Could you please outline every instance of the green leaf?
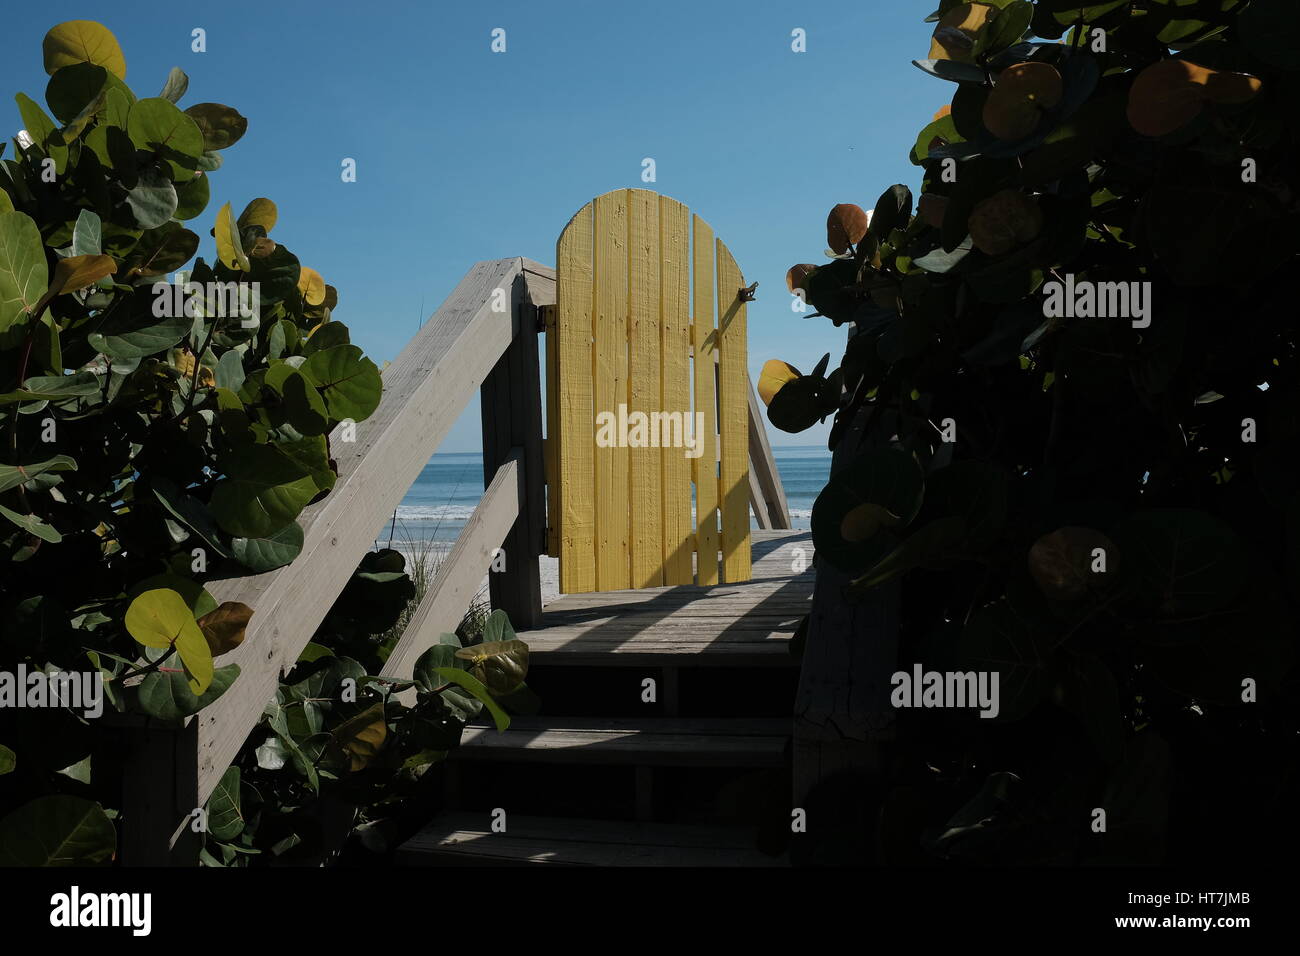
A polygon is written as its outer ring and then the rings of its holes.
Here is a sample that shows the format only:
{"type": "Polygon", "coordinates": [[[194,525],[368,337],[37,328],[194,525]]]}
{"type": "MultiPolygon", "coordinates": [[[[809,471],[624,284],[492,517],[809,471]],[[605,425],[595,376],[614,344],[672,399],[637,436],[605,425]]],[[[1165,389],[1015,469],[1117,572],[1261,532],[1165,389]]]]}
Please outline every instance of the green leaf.
{"type": "Polygon", "coordinates": [[[1297,38],[1300,34],[1300,6],[1291,0],[1253,0],[1249,7],[1240,14],[1237,23],[1240,36],[1246,46],[1253,54],[1272,66],[1289,71],[1300,70],[1300,47],[1297,43],[1297,38]]]}
{"type": "Polygon", "coordinates": [[[22,212],[0,213],[0,350],[18,347],[24,341],[28,312],[37,305],[47,288],[48,276],[44,247],[39,230],[33,220],[22,212]]]}
{"type": "Polygon", "coordinates": [[[62,536],[58,531],[35,514],[21,514],[0,504],[0,515],[37,537],[51,543],[58,543],[62,540],[62,536]]]}
{"type": "Polygon", "coordinates": [[[45,35],[43,42],[44,68],[49,75],[65,67],[82,62],[97,64],[110,71],[120,79],[124,80],[126,75],[126,63],[121,48],[112,32],[99,23],[83,20],[73,20],[58,24],[45,35]]]}
{"type": "Polygon", "coordinates": [[[175,104],[180,100],[188,89],[189,79],[186,73],[176,66],[170,69],[168,78],[159,96],[175,104]]]}
{"type": "Polygon", "coordinates": [[[232,765],[225,772],[206,803],[208,831],[215,839],[223,841],[233,840],[244,830],[245,822],[241,805],[240,782],[240,768],[232,765]]]}
{"type": "Polygon", "coordinates": [[[93,801],[70,795],[52,795],[38,798],[24,805],[0,820],[0,867],[87,866],[105,864],[113,857],[116,847],[116,833],[113,823],[100,805],[93,801]]]}
{"type": "Polygon", "coordinates": [[[207,642],[190,609],[179,593],[164,588],[145,591],[136,597],[128,608],[124,621],[126,629],[136,641],[147,647],[161,648],[174,647],[190,676],[190,689],[197,695],[204,694],[213,679],[212,655],[207,642]]]}
{"type": "Polygon", "coordinates": [[[175,182],[187,180],[194,174],[204,150],[203,134],[192,118],[168,100],[159,96],[139,100],[130,106],[127,118],[127,132],[137,148],[158,154],[170,164],[175,182]]]}
{"type": "MultiPolygon", "coordinates": [[[[77,63],[61,69],[51,76],[46,89],[46,101],[55,117],[60,123],[84,126],[87,119],[106,104],[105,88],[108,81],[108,73],[103,67],[89,63],[77,63]]],[[[69,136],[63,141],[67,142],[76,137],[69,136]]]]}
{"type": "Polygon", "coordinates": [[[97,214],[90,209],[82,209],[79,214],[73,230],[72,249],[72,256],[93,255],[98,255],[102,253],[102,231],[101,220],[97,214]]]}
{"type": "Polygon", "coordinates": [[[898,576],[918,568],[942,563],[968,534],[966,519],[958,516],[949,516],[932,521],[918,529],[862,576],[854,580],[847,590],[849,594],[858,595],[898,576]]]}
{"type": "Polygon", "coordinates": [[[150,716],[167,721],[178,721],[199,712],[224,694],[239,675],[240,669],[236,663],[214,669],[211,682],[202,695],[194,694],[186,675],[178,670],[156,671],[145,675],[138,688],[138,702],[141,709],[150,716]]]}
{"type": "Polygon", "coordinates": [[[96,329],[87,336],[88,343],[97,350],[113,358],[130,360],[156,354],[174,346],[186,336],[192,327],[193,319],[183,314],[159,318],[154,317],[150,311],[138,309],[133,313],[123,309],[102,320],[96,329]]]}
{"type": "Polygon", "coordinates": [[[143,233],[132,251],[127,272],[128,278],[136,275],[148,277],[165,275],[176,271],[189,262],[196,252],[200,241],[198,236],[176,222],[170,221],[143,233]]]}
{"type": "Polygon", "coordinates": [[[1026,0],[1015,0],[1002,8],[976,38],[973,51],[975,57],[995,55],[1019,42],[1029,29],[1034,15],[1034,5],[1026,0]]]}
{"type": "Polygon", "coordinates": [[[1004,601],[976,611],[961,632],[956,669],[999,674],[998,696],[999,712],[995,722],[1012,721],[1028,714],[1040,701],[1046,688],[1046,655],[1049,649],[1050,637],[1043,622],[1004,601]]]}
{"type": "Polygon", "coordinates": [[[77,462],[68,455],[58,455],[44,461],[16,466],[10,465],[0,465],[0,493],[22,484],[43,473],[54,471],[77,471],[77,462]]]}
{"type": "Polygon", "coordinates": [[[445,681],[459,685],[484,704],[492,716],[498,731],[503,731],[509,727],[510,717],[497,703],[488,690],[480,681],[466,671],[450,667],[436,667],[431,670],[445,681]]]}
{"type": "Polygon", "coordinates": [[[0,775],[4,775],[13,771],[16,765],[16,756],[13,750],[6,746],[0,745],[0,775]]]}
{"type": "Polygon", "coordinates": [[[138,228],[147,230],[157,228],[171,219],[178,207],[178,198],[174,184],[161,169],[154,165],[141,170],[137,179],[137,185],[127,192],[126,202],[133,215],[138,228]]]}
{"type": "Polygon", "coordinates": [[[379,405],[382,394],[382,378],[374,362],[364,356],[360,348],[352,345],[342,345],[314,352],[301,367],[301,372],[321,391],[330,419],[335,422],[349,419],[358,422],[368,418],[379,405]]]}
{"type": "Polygon", "coordinates": [[[154,495],[172,516],[200,538],[217,556],[228,557],[228,552],[221,542],[218,530],[207,508],[202,502],[178,488],[173,482],[162,476],[158,476],[150,481],[154,495]]]}
{"type": "Polygon", "coordinates": [[[1139,605],[1165,615],[1190,616],[1207,614],[1227,607],[1241,594],[1247,582],[1247,554],[1237,534],[1223,521],[1204,512],[1187,509],[1155,509],[1136,513],[1115,530],[1114,539],[1125,560],[1122,571],[1139,605]]]}
{"type": "Polygon", "coordinates": [[[870,235],[881,241],[885,240],[894,229],[906,229],[911,216],[913,205],[911,190],[907,186],[899,184],[891,187],[884,192],[879,199],[870,221],[870,235]]]}
{"type": "Polygon", "coordinates": [[[37,103],[23,93],[18,93],[15,98],[18,105],[20,116],[26,130],[35,144],[44,149],[48,148],[49,138],[56,128],[54,123],[37,103]]]}
{"type": "Polygon", "coordinates": [[[848,572],[860,571],[889,552],[898,538],[887,529],[906,527],[915,517],[921,505],[925,479],[920,467],[910,454],[894,447],[867,451],[834,475],[813,503],[811,529],[816,552],[833,566],[848,572]]]}
{"type": "Polygon", "coordinates": [[[174,215],[177,220],[186,221],[197,218],[207,207],[210,200],[210,181],[207,175],[199,171],[193,178],[176,186],[178,205],[174,215]]]}
{"type": "Polygon", "coordinates": [[[247,538],[269,538],[294,521],[308,503],[329,485],[321,470],[320,455],[302,455],[286,446],[256,445],[239,451],[229,464],[227,474],[214,488],[209,507],[220,526],[231,535],[247,538]]]}

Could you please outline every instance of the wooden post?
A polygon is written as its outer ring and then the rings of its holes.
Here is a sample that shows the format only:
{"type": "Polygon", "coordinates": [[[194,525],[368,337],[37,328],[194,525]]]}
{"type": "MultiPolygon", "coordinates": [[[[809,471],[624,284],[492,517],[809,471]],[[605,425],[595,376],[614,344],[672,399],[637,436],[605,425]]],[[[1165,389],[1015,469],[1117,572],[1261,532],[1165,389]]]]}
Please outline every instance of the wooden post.
{"type": "Polygon", "coordinates": [[[542,447],[542,405],[538,353],[538,308],[524,299],[525,284],[521,275],[512,287],[511,304],[515,311],[515,337],[481,387],[482,432],[485,485],[516,447],[522,450],[519,516],[502,545],[504,570],[488,572],[491,607],[505,611],[517,631],[537,627],[541,620],[541,595],[539,557],[545,547],[545,495],[542,447]]]}
{"type": "MultiPolygon", "coordinates": [[[[890,703],[891,677],[898,667],[899,585],[897,580],[871,590],[855,601],[845,600],[844,589],[852,577],[819,561],[795,707],[793,759],[793,795],[795,807],[804,807],[816,786],[842,773],[871,780],[881,771],[884,747],[893,739],[895,712],[890,703]]],[[[836,448],[832,463],[832,475],[870,447],[871,409],[863,408],[836,448]]]]}
{"type": "Polygon", "coordinates": [[[121,782],[123,810],[120,855],[124,866],[198,865],[198,840],[190,826],[193,811],[201,806],[198,794],[197,741],[197,721],[190,718],[182,728],[147,720],[121,729],[123,743],[121,782]]]}

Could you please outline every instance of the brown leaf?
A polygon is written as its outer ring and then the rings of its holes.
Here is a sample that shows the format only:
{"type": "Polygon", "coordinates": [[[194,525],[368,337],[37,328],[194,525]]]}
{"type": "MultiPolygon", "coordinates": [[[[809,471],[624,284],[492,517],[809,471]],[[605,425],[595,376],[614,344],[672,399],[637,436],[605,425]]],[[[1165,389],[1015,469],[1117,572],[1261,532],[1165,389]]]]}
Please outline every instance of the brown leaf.
{"type": "Polygon", "coordinates": [[[1061,74],[1050,64],[1038,62],[1025,62],[1007,68],[999,76],[997,85],[987,98],[982,113],[984,125],[998,139],[1010,142],[1022,139],[1032,134],[1038,127],[1045,111],[1052,109],[1061,103],[1064,89],[1061,74]]]}
{"type": "Polygon", "coordinates": [[[817,266],[813,264],[797,264],[789,269],[786,276],[787,286],[790,292],[794,293],[797,289],[806,289],[806,283],[817,270],[817,266]]]}
{"type": "Polygon", "coordinates": [[[1006,189],[978,203],[970,216],[968,227],[975,247],[986,254],[993,256],[1002,255],[1023,244],[1031,241],[1039,235],[1043,226],[1043,214],[1034,198],[1014,189],[1006,189]]]}
{"type": "Polygon", "coordinates": [[[1220,72],[1181,59],[1164,59],[1146,68],[1137,77],[1130,90],[1127,110],[1129,122],[1137,132],[1145,136],[1158,137],[1177,131],[1196,119],[1208,103],[1239,104],[1253,99],[1262,89],[1262,81],[1248,74],[1220,72]]]}
{"type": "Polygon", "coordinates": [[[215,609],[199,618],[197,622],[206,639],[213,658],[237,648],[245,640],[247,626],[254,612],[248,605],[237,602],[224,602],[215,609]]]}
{"type": "Polygon", "coordinates": [[[1113,543],[1106,536],[1095,530],[1083,527],[1063,527],[1038,539],[1030,549],[1028,560],[1030,574],[1043,594],[1051,599],[1061,601],[1075,601],[1083,597],[1089,588],[1102,582],[1115,571],[1117,556],[1113,543]],[[1105,572],[1096,570],[1099,560],[1104,564],[1105,572]]]}
{"type": "Polygon", "coordinates": [[[861,207],[850,203],[843,203],[835,206],[828,215],[827,226],[828,246],[838,255],[844,254],[853,245],[860,241],[867,233],[869,226],[869,217],[861,207]]]}

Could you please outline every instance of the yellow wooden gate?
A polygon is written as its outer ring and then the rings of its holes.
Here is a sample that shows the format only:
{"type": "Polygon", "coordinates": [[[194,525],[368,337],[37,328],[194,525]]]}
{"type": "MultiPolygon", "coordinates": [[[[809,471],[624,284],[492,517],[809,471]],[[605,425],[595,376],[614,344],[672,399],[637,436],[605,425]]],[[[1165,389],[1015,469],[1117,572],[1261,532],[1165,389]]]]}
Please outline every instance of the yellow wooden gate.
{"type": "Polygon", "coordinates": [[[746,581],[751,573],[749,505],[749,382],[746,359],[746,314],[742,275],[727,247],[682,203],[644,189],[620,189],[601,195],[583,207],[561,233],[557,246],[556,306],[546,321],[548,552],[560,560],[560,591],[568,593],[691,584],[746,581]]]}

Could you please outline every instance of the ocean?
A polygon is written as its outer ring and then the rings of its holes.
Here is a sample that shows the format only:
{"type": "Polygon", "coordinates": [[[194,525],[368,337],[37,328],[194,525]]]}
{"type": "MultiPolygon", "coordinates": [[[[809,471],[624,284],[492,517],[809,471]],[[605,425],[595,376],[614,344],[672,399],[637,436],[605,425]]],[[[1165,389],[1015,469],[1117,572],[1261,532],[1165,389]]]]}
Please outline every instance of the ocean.
{"type": "MultiPolygon", "coordinates": [[[[385,527],[377,543],[386,547],[391,533],[393,546],[404,549],[423,542],[448,544],[456,539],[474,510],[484,490],[482,458],[480,453],[437,453],[426,466],[399,506],[394,523],[385,527]]],[[[813,502],[829,477],[831,454],[822,446],[792,446],[774,448],[774,457],[785,490],[793,527],[808,530],[813,502]]]]}

